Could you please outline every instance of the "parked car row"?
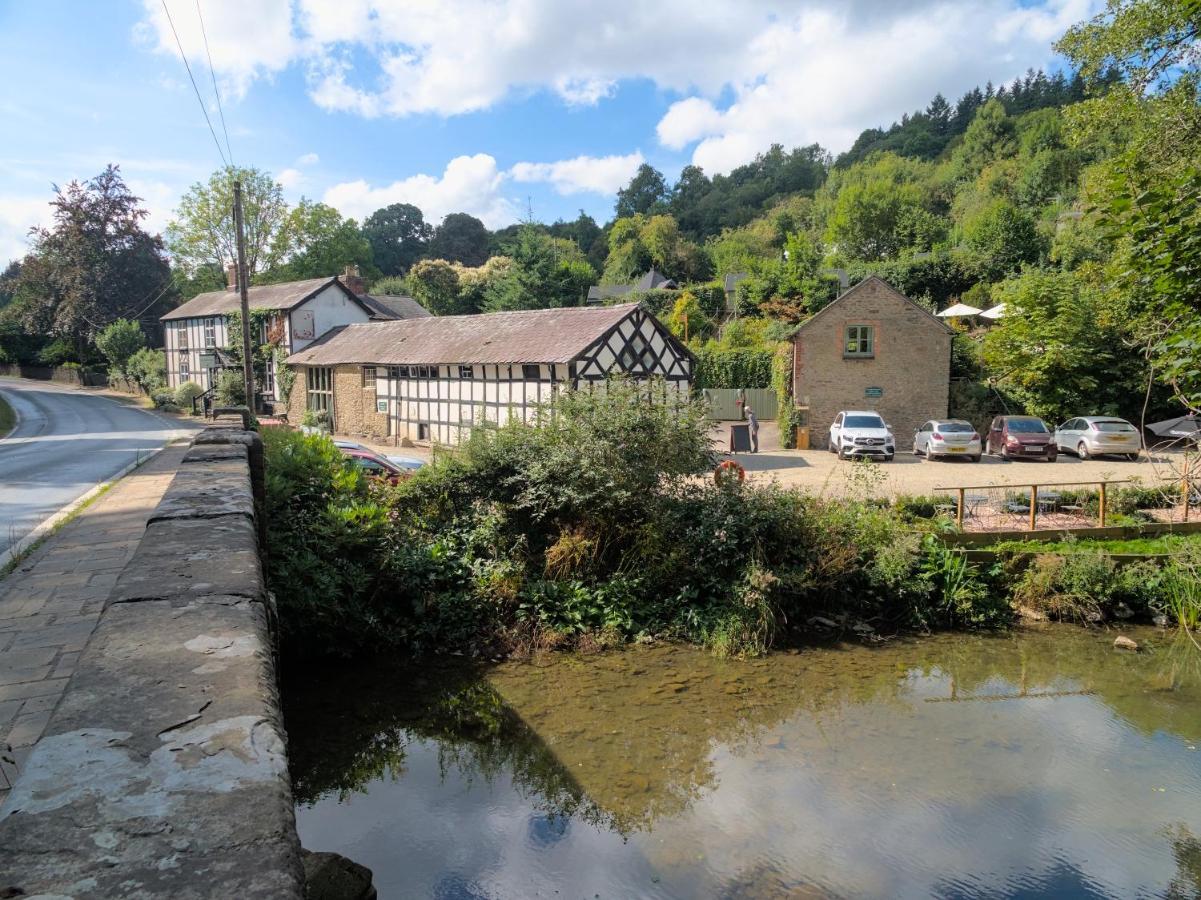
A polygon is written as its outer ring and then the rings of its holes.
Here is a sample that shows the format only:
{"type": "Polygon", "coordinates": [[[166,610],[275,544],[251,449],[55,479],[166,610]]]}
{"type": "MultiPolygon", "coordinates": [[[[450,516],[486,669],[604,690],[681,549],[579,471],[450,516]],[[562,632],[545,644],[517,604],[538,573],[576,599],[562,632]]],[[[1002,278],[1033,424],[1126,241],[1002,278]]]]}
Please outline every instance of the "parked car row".
{"type": "MultiPolygon", "coordinates": [[[[964,457],[978,463],[985,453],[1005,459],[1039,459],[1054,463],[1060,452],[1073,453],[1082,460],[1101,455],[1116,455],[1136,460],[1142,448],[1141,436],[1133,424],[1117,417],[1091,416],[1072,418],[1053,429],[1039,417],[1006,415],[993,418],[986,437],[982,437],[971,423],[958,419],[931,419],[922,424],[913,435],[912,453],[925,459],[964,457]]],[[[868,457],[890,461],[896,453],[896,440],[891,428],[878,413],[871,411],[844,411],[838,413],[830,427],[828,449],[843,458],[868,457]]]]}
{"type": "Polygon", "coordinates": [[[352,441],[341,439],[335,439],[334,444],[346,458],[358,467],[367,476],[384,480],[394,484],[411,476],[415,470],[425,465],[422,460],[408,457],[381,455],[362,445],[352,441]]]}

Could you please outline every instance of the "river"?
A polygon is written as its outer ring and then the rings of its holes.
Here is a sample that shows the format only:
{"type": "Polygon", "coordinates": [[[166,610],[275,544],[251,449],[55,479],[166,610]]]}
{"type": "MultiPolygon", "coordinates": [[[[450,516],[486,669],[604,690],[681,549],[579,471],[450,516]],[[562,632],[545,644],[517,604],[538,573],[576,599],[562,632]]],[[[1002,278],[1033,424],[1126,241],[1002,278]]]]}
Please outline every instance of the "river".
{"type": "Polygon", "coordinates": [[[337,851],[373,869],[380,898],[493,898],[1058,897],[1200,897],[1201,873],[1201,654],[1182,632],[1125,629],[1143,648],[1137,653],[1114,650],[1114,633],[1063,625],[992,635],[950,634],[900,639],[878,645],[838,644],[747,661],[719,660],[691,647],[651,646],[592,656],[552,655],[485,666],[440,661],[409,668],[379,662],[292,678],[284,692],[300,835],[308,849],[337,851]]]}

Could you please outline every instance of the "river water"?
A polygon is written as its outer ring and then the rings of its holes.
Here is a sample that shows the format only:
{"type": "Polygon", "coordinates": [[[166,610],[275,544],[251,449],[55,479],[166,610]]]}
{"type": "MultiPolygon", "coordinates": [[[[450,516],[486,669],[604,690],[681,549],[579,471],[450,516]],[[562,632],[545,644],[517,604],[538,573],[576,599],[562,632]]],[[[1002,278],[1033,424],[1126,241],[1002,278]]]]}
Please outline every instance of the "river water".
{"type": "Polygon", "coordinates": [[[1201,654],[1182,633],[1126,629],[1143,647],[1137,654],[1112,649],[1114,632],[1048,625],[1000,635],[945,634],[872,645],[840,644],[749,661],[720,661],[696,649],[659,646],[591,656],[554,655],[484,667],[437,663],[409,669],[381,663],[293,680],[285,689],[299,832],[307,849],[337,851],[373,869],[380,898],[432,898],[1105,897],[1201,897],[1201,654]]]}

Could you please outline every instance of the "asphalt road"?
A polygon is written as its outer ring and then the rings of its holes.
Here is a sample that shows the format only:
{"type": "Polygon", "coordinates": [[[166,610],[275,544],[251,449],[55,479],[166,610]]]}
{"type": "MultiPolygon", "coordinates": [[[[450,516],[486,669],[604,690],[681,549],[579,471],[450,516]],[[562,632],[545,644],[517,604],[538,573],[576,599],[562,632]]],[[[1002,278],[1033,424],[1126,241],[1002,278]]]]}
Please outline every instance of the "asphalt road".
{"type": "Polygon", "coordinates": [[[0,555],[45,520],[143,456],[189,430],[187,425],[97,394],[48,383],[0,377],[0,391],[18,415],[17,425],[7,438],[0,441],[0,555]]]}

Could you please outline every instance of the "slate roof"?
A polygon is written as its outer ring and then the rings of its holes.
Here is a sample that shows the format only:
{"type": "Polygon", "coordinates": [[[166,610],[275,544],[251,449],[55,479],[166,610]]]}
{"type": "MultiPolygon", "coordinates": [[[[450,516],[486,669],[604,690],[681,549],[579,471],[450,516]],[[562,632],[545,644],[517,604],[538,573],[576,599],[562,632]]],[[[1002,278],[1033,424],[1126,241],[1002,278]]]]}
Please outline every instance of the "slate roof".
{"type": "Polygon", "coordinates": [[[589,288],[587,299],[595,302],[626,294],[635,291],[643,291],[655,289],[674,289],[678,287],[676,282],[652,268],[634,283],[625,285],[595,285],[589,288]]]}
{"type": "MultiPolygon", "coordinates": [[[[291,310],[332,284],[336,284],[363,306],[367,306],[334,276],[283,283],[251,286],[247,289],[250,309],[271,310],[291,310]]],[[[240,293],[236,290],[223,289],[200,294],[160,318],[164,321],[186,318],[230,314],[240,308],[240,293]]]]}
{"type": "Polygon", "coordinates": [[[361,294],[358,298],[371,308],[372,318],[387,319],[403,319],[427,317],[432,314],[411,297],[395,295],[379,295],[361,294]]]}
{"type": "Polygon", "coordinates": [[[574,360],[589,346],[637,308],[637,303],[609,306],[578,307],[456,316],[434,316],[386,322],[355,324],[332,330],[287,359],[289,364],[320,366],[349,364],[392,365],[564,363],[574,360]]]}

